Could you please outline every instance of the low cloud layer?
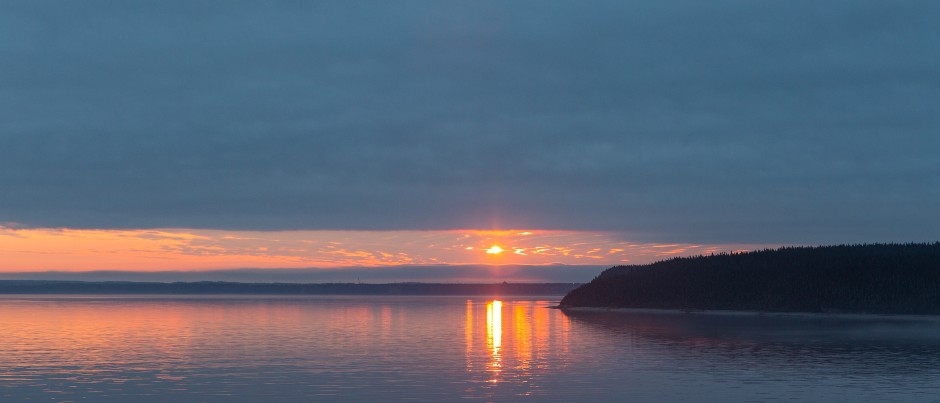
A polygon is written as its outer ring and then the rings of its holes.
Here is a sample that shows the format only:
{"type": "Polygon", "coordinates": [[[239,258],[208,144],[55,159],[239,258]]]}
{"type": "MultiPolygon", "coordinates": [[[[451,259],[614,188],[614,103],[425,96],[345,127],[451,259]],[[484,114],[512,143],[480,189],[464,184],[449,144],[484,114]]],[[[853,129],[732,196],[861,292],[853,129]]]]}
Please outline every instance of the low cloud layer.
{"type": "Polygon", "coordinates": [[[635,241],[711,243],[821,243],[940,240],[940,39],[940,4],[931,1],[643,2],[602,1],[594,2],[196,2],[187,0],[142,3],[5,1],[0,9],[0,221],[26,227],[382,230],[480,228],[537,228],[616,231],[635,241]]]}
{"type": "Polygon", "coordinates": [[[580,283],[588,282],[607,266],[530,266],[518,265],[496,266],[470,265],[448,266],[397,266],[380,268],[348,267],[340,269],[243,269],[196,271],[95,271],[73,272],[56,271],[36,272],[0,272],[0,280],[48,280],[71,281],[129,281],[162,282],[225,281],[234,282],[327,283],[397,283],[401,282],[448,283],[488,283],[511,282],[542,283],[547,282],[580,283]]]}

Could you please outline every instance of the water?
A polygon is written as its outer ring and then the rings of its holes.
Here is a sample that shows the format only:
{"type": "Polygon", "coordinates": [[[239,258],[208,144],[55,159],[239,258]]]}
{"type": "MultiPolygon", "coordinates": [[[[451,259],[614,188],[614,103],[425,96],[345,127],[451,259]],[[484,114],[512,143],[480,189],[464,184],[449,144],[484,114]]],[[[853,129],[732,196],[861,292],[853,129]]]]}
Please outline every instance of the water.
{"type": "Polygon", "coordinates": [[[927,318],[834,317],[778,317],[624,313],[567,313],[547,308],[558,299],[448,297],[7,297],[0,298],[0,401],[74,402],[253,401],[613,401],[668,402],[715,401],[940,402],[940,320],[927,318]]]}

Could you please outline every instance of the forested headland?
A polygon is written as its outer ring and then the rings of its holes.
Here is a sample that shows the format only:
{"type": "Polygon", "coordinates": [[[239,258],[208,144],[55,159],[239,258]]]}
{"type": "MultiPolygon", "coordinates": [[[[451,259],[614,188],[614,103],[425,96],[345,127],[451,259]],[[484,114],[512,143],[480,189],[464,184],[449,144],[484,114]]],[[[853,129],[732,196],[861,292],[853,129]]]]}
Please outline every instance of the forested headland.
{"type": "Polygon", "coordinates": [[[562,299],[560,307],[646,308],[690,310],[739,310],[775,312],[914,314],[940,314],[940,242],[933,243],[844,245],[809,247],[788,247],[747,252],[676,258],[645,265],[615,266],[604,271],[590,282],[573,290],[562,299]]]}

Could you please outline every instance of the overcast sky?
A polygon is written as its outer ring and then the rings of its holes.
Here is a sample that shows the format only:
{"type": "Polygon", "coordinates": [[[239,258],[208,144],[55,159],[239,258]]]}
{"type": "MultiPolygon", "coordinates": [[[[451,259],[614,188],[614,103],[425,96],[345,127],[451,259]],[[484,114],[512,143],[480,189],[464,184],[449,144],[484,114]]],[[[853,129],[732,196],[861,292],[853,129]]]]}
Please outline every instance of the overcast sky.
{"type": "Polygon", "coordinates": [[[0,220],[7,226],[91,228],[193,228],[226,230],[530,228],[615,231],[637,241],[676,242],[824,243],[940,240],[940,1],[442,1],[5,1],[0,4],[0,220]]]}

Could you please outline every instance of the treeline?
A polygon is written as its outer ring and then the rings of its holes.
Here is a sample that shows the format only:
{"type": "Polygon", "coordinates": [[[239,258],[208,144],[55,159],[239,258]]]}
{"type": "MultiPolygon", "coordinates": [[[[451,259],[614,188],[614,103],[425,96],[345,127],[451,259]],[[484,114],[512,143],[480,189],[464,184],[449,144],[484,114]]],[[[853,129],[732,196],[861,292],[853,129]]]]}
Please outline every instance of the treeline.
{"type": "Polygon", "coordinates": [[[428,283],[393,283],[383,284],[337,283],[304,284],[300,283],[251,283],[229,282],[178,282],[170,283],[148,282],[93,282],[71,281],[36,281],[9,280],[0,282],[0,294],[179,294],[183,295],[212,294],[302,295],[467,295],[516,296],[539,295],[563,295],[579,285],[570,283],[507,283],[485,284],[428,283]]]}
{"type": "Polygon", "coordinates": [[[788,247],[749,252],[677,258],[646,265],[617,266],[606,270],[589,283],[574,289],[561,300],[561,307],[616,307],[697,310],[746,310],[776,312],[833,312],[923,314],[940,314],[940,243],[930,243],[845,245],[812,247],[788,247]]]}

